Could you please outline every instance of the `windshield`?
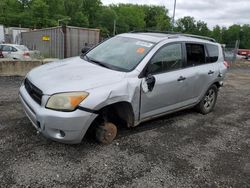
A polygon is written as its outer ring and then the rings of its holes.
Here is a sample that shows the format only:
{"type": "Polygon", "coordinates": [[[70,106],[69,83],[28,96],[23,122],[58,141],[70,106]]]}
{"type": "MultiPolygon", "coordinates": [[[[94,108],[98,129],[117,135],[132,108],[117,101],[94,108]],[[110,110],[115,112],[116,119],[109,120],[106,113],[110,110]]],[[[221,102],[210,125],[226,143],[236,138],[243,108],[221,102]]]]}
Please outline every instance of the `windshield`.
{"type": "Polygon", "coordinates": [[[117,36],[110,39],[102,43],[93,49],[89,52],[85,56],[87,60],[92,61],[98,64],[99,63],[111,69],[122,71],[126,71],[127,72],[133,70],[140,62],[150,50],[154,45],[154,43],[144,41],[137,39],[130,38],[117,36]]]}

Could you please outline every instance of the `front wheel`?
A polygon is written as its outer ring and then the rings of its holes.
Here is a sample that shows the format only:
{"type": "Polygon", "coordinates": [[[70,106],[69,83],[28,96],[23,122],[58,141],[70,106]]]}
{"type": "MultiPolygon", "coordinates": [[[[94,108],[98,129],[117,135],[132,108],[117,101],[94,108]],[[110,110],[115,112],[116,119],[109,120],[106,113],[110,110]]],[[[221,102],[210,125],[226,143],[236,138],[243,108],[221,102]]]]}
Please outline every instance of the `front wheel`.
{"type": "Polygon", "coordinates": [[[203,114],[207,114],[211,112],[212,111],[213,111],[217,98],[218,92],[218,87],[217,89],[216,85],[212,85],[207,91],[203,98],[202,99],[197,105],[196,108],[199,112],[203,114]]]}

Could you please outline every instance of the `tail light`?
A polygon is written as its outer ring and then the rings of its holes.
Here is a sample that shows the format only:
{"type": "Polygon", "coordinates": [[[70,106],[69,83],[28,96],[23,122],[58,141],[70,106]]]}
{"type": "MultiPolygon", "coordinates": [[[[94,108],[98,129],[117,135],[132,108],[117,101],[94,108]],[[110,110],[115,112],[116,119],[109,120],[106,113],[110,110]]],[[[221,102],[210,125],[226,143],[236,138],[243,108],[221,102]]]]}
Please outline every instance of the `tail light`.
{"type": "Polygon", "coordinates": [[[223,63],[227,69],[228,67],[229,69],[229,63],[227,61],[223,61],[225,62],[223,63]]]}
{"type": "Polygon", "coordinates": [[[30,56],[29,52],[24,52],[23,56],[29,57],[30,56]]]}

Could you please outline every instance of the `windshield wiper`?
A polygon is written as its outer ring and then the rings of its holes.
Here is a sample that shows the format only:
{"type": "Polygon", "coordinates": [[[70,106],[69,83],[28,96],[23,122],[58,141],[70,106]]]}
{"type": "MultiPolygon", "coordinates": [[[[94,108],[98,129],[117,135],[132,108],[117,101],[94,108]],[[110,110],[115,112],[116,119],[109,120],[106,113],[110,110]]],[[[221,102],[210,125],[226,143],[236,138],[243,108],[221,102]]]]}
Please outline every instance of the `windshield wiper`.
{"type": "Polygon", "coordinates": [[[107,64],[96,60],[88,57],[89,56],[85,55],[84,54],[83,59],[87,60],[87,61],[98,65],[109,69],[114,70],[126,72],[129,70],[123,68],[117,67],[110,65],[107,64]]]}
{"type": "Polygon", "coordinates": [[[86,55],[82,55],[81,58],[86,60],[89,61],[90,61],[88,56],[86,55]]]}
{"type": "Polygon", "coordinates": [[[99,65],[106,68],[111,69],[112,69],[111,66],[108,65],[104,63],[91,58],[89,58],[86,54],[85,56],[88,61],[89,61],[99,65]]]}

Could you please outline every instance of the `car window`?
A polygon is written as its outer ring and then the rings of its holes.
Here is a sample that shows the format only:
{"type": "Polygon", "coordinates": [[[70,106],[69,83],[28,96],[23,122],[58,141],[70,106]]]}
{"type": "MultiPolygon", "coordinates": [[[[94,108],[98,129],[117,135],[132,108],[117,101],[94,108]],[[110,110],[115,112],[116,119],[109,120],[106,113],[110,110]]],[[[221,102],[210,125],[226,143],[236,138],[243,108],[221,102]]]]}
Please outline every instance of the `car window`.
{"type": "Polygon", "coordinates": [[[164,46],[164,47],[157,51],[153,58],[151,60],[148,67],[148,73],[153,73],[151,74],[158,73],[167,72],[173,70],[179,69],[182,68],[182,49],[181,44],[172,44],[170,45],[164,46]]]}
{"type": "Polygon", "coordinates": [[[18,45],[20,46],[14,46],[17,48],[22,51],[29,51],[29,50],[26,46],[22,45],[18,45]]]}
{"type": "Polygon", "coordinates": [[[218,59],[219,54],[219,50],[217,45],[207,44],[206,45],[208,52],[209,57],[208,59],[208,63],[212,63],[217,61],[218,59]]]}
{"type": "Polygon", "coordinates": [[[187,65],[188,67],[193,66],[204,64],[206,61],[206,56],[205,52],[204,45],[200,44],[193,44],[187,43],[186,45],[187,65]]]}
{"type": "Polygon", "coordinates": [[[11,51],[13,52],[17,52],[18,50],[15,48],[13,46],[11,51]]]}
{"type": "Polygon", "coordinates": [[[12,51],[12,47],[10,46],[3,46],[3,47],[2,51],[6,52],[4,51],[8,52],[12,51]]]}
{"type": "Polygon", "coordinates": [[[116,36],[102,43],[87,53],[85,57],[87,56],[87,60],[89,60],[93,62],[100,62],[96,64],[102,64],[112,69],[127,72],[133,70],[140,62],[153,47],[154,43],[137,39],[124,37],[116,36]]]}

